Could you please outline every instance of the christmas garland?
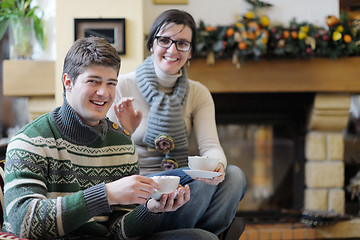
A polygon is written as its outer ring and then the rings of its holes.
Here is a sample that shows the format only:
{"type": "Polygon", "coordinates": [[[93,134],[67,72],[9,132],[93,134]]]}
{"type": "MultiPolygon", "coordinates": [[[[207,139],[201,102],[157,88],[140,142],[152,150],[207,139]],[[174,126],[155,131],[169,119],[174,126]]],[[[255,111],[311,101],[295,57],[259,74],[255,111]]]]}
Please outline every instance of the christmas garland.
{"type": "Polygon", "coordinates": [[[197,48],[197,56],[206,57],[208,65],[215,64],[215,59],[224,58],[231,58],[236,67],[240,68],[240,63],[249,58],[257,60],[261,58],[298,58],[329,57],[333,59],[345,56],[360,56],[360,19],[354,20],[350,20],[348,13],[342,12],[339,18],[330,14],[325,20],[327,27],[320,27],[307,22],[298,23],[294,18],[287,27],[282,25],[274,26],[270,26],[270,20],[266,15],[258,16],[256,12],[256,7],[269,7],[272,5],[256,0],[245,0],[254,7],[237,21],[229,26],[208,26],[201,20],[197,30],[199,34],[197,48]]]}

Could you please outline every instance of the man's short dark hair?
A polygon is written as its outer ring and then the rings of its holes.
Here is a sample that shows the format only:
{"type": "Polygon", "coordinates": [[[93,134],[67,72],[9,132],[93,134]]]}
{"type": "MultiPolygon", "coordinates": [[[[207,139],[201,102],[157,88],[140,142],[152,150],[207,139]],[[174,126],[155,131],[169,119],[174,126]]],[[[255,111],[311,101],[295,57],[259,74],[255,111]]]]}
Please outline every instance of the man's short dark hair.
{"type": "Polygon", "coordinates": [[[69,50],[64,60],[63,74],[67,73],[70,77],[74,84],[75,84],[77,78],[80,74],[84,72],[86,68],[92,65],[99,65],[113,68],[117,72],[117,76],[119,73],[121,62],[120,57],[115,48],[108,42],[105,39],[97,37],[89,37],[87,38],[81,38],[76,41],[69,50]]]}

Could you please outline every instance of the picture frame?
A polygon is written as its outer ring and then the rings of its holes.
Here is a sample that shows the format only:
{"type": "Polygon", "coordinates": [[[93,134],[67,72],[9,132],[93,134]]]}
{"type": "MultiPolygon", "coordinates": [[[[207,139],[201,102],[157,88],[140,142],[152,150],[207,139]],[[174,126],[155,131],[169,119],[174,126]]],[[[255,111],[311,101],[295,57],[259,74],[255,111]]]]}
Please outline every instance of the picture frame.
{"type": "Polygon", "coordinates": [[[125,55],[126,51],[125,38],[125,18],[80,18],[78,19],[74,19],[75,41],[80,38],[93,36],[102,37],[108,41],[117,51],[121,55],[125,55]]]}
{"type": "Polygon", "coordinates": [[[156,4],[188,4],[188,0],[153,0],[153,3],[156,4]]]}

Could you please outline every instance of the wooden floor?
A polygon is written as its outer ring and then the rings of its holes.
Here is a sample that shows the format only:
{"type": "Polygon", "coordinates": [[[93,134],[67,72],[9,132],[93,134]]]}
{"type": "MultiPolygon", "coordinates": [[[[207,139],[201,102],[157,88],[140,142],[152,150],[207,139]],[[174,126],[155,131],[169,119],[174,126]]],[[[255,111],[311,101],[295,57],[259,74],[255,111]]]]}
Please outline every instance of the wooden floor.
{"type": "Polygon", "coordinates": [[[353,239],[360,239],[360,218],[355,218],[355,219],[344,221],[342,221],[332,225],[318,227],[312,228],[300,223],[290,223],[268,224],[246,224],[244,233],[242,235],[238,240],[279,240],[322,239],[328,239],[337,240],[344,239],[348,240],[353,239]]]}
{"type": "Polygon", "coordinates": [[[315,229],[307,227],[302,224],[292,224],[248,224],[245,226],[245,230],[240,239],[241,240],[279,240],[284,239],[288,240],[297,239],[315,239],[315,229]]]}

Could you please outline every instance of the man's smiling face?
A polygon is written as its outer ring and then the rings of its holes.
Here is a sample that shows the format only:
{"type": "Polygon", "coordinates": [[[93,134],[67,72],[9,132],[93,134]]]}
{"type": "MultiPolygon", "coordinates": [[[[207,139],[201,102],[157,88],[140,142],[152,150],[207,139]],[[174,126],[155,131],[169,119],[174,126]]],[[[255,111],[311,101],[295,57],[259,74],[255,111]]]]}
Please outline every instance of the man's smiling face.
{"type": "Polygon", "coordinates": [[[94,126],[98,124],[100,120],[104,119],[115,98],[115,90],[117,82],[117,73],[113,68],[99,65],[93,65],[86,68],[84,72],[80,74],[76,80],[75,84],[71,80],[68,74],[64,74],[63,79],[66,91],[66,98],[69,104],[75,111],[82,121],[89,126],[94,126]]]}

